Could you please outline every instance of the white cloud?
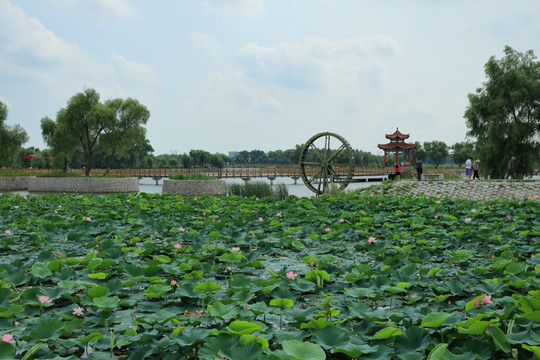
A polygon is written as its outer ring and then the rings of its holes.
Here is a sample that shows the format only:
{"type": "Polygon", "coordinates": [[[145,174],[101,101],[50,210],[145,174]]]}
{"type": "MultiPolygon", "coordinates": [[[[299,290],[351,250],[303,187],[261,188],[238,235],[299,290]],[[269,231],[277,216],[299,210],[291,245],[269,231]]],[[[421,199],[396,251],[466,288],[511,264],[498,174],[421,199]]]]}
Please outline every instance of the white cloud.
{"type": "Polygon", "coordinates": [[[89,2],[93,3],[96,8],[102,10],[104,13],[113,17],[134,18],[139,17],[135,10],[131,7],[130,3],[126,0],[113,0],[115,1],[107,0],[92,0],[89,2]]]}
{"type": "MultiPolygon", "coordinates": [[[[269,91],[252,87],[249,82],[244,73],[238,71],[234,71],[226,74],[218,73],[214,74],[204,86],[206,101],[200,110],[209,114],[213,113],[222,114],[234,114],[241,115],[256,113],[274,114],[283,110],[284,106],[281,101],[272,96],[269,91]]],[[[254,118],[251,115],[247,116],[232,116],[230,121],[243,124],[253,122],[254,118]]]]}
{"type": "Polygon", "coordinates": [[[132,7],[128,0],[87,0],[83,1],[63,0],[53,0],[56,6],[73,12],[74,11],[79,13],[84,12],[91,12],[107,18],[140,18],[140,16],[132,7]]]}
{"type": "Polygon", "coordinates": [[[188,37],[194,42],[196,47],[205,51],[209,53],[213,58],[217,55],[219,51],[219,46],[217,41],[213,38],[207,35],[199,33],[191,32],[188,37]]]}
{"type": "Polygon", "coordinates": [[[41,80],[51,80],[58,75],[69,73],[82,73],[87,74],[95,72],[96,67],[91,61],[88,54],[76,44],[68,42],[56,36],[38,20],[27,16],[22,9],[11,5],[8,0],[0,0],[0,61],[2,65],[0,73],[11,76],[19,76],[41,80]]]}
{"type": "Polygon", "coordinates": [[[128,60],[124,57],[115,53],[113,57],[114,64],[116,69],[121,76],[127,80],[139,82],[144,83],[151,83],[156,81],[157,75],[155,71],[149,66],[145,63],[139,63],[133,62],[128,60]]]}
{"type": "Polygon", "coordinates": [[[377,87],[384,78],[387,68],[385,60],[390,59],[398,48],[397,42],[391,38],[381,35],[336,40],[320,38],[307,38],[300,42],[290,43],[282,43],[276,46],[261,46],[254,43],[248,44],[241,48],[241,58],[239,64],[249,77],[272,81],[286,87],[297,88],[338,88],[345,89],[360,86],[377,87]]]}
{"type": "Polygon", "coordinates": [[[198,0],[208,9],[215,12],[225,15],[238,15],[245,16],[250,18],[254,18],[260,15],[264,11],[264,7],[261,0],[198,0]]]}

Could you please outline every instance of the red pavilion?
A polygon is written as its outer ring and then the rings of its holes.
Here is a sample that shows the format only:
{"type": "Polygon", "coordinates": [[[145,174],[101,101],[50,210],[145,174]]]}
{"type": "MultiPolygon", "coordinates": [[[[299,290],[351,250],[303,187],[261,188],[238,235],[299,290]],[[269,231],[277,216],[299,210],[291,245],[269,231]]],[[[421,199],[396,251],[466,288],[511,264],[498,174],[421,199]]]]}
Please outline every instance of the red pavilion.
{"type": "Polygon", "coordinates": [[[409,134],[402,134],[397,127],[395,132],[391,134],[386,134],[385,136],[390,142],[386,144],[378,144],[378,148],[382,149],[384,152],[384,163],[386,167],[386,158],[388,152],[396,152],[396,163],[399,163],[399,152],[408,153],[408,163],[411,164],[411,151],[418,146],[415,144],[409,144],[404,141],[409,138],[409,134]]]}

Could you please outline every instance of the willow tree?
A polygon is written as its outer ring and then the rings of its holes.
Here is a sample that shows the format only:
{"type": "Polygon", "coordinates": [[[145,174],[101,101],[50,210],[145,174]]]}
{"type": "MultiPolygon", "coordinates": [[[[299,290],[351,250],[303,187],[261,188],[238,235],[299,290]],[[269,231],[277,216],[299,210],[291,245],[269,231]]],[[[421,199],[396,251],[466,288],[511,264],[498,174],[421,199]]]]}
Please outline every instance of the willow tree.
{"type": "Polygon", "coordinates": [[[482,161],[482,170],[485,175],[489,175],[493,178],[502,178],[507,170],[507,163],[511,156],[515,156],[515,170],[518,178],[522,178],[526,174],[530,174],[540,157],[540,64],[531,50],[524,53],[517,52],[507,45],[504,50],[504,57],[496,59],[493,55],[485,65],[486,80],[476,92],[468,95],[469,104],[464,115],[468,129],[468,135],[476,139],[476,153],[482,161]]]}
{"type": "Polygon", "coordinates": [[[94,155],[101,150],[112,158],[116,154],[126,152],[139,143],[144,143],[145,137],[145,129],[141,127],[149,118],[149,111],[136,100],[130,99],[125,100],[119,99],[108,101],[104,104],[99,101],[100,95],[93,89],[89,89],[75,95],[70,99],[66,107],[57,112],[56,123],[45,117],[41,122],[43,138],[51,148],[55,156],[62,156],[65,160],[70,154],[80,153],[84,156],[86,169],[85,175],[89,175],[92,170],[94,155]]]}

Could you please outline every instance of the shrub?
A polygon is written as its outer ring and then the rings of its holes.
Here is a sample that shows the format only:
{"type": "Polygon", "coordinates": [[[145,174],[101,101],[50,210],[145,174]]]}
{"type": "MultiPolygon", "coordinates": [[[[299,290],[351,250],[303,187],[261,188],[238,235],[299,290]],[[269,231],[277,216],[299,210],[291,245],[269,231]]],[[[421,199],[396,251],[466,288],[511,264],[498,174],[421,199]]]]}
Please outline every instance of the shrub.
{"type": "Polygon", "coordinates": [[[264,197],[270,196],[274,196],[280,199],[285,199],[288,195],[288,190],[285,184],[279,184],[274,187],[267,183],[261,181],[251,182],[247,181],[245,184],[240,184],[236,183],[228,185],[228,195],[235,195],[245,197],[250,197],[254,196],[259,198],[264,197]]]}
{"type": "Polygon", "coordinates": [[[218,178],[213,177],[203,174],[188,174],[174,173],[176,174],[171,174],[169,175],[169,179],[174,180],[215,180],[218,178]]]}

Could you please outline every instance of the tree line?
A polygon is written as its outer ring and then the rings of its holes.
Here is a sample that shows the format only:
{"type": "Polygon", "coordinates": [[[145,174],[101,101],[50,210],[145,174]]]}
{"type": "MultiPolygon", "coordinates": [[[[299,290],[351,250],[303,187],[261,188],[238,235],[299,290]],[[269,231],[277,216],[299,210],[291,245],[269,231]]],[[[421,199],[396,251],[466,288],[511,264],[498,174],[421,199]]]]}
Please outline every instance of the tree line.
{"type": "MultiPolygon", "coordinates": [[[[266,152],[259,150],[244,150],[227,155],[210,153],[204,150],[192,150],[188,153],[153,155],[154,150],[146,137],[145,126],[151,115],[146,107],[134,99],[114,99],[101,102],[99,94],[93,89],[87,89],[69,99],[66,107],[59,110],[54,120],[45,116],[40,122],[43,138],[49,149],[21,148],[29,140],[26,131],[19,125],[10,126],[6,124],[8,112],[7,105],[0,101],[0,167],[11,167],[58,168],[66,171],[71,167],[84,167],[87,176],[93,168],[176,168],[242,166],[296,166],[303,146],[298,144],[294,149],[278,150],[266,152]]],[[[501,178],[506,174],[508,161],[511,156],[516,157],[515,169],[518,179],[540,167],[540,64],[531,50],[521,53],[507,46],[501,59],[492,56],[484,66],[486,81],[473,93],[468,94],[469,103],[465,110],[464,116],[467,128],[466,140],[450,146],[437,140],[417,144],[417,148],[412,152],[412,162],[421,159],[436,166],[446,163],[462,166],[468,157],[481,158],[482,173],[493,178],[501,178]]],[[[355,149],[354,154],[357,166],[383,166],[383,156],[355,149]]],[[[393,157],[389,153],[387,161],[391,167],[393,157]]]]}

